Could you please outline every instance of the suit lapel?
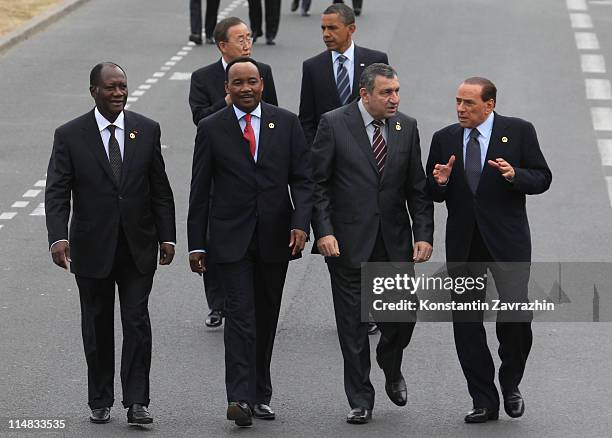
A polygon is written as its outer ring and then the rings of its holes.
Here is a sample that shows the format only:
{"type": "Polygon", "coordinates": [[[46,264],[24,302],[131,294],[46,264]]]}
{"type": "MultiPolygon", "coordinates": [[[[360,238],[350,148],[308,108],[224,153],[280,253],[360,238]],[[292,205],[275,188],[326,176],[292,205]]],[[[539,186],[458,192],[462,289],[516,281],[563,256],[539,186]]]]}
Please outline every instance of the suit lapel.
{"type": "Polygon", "coordinates": [[[488,160],[494,160],[497,158],[503,157],[507,154],[504,153],[505,146],[500,139],[507,134],[507,126],[503,117],[495,113],[494,117],[493,126],[491,133],[491,137],[489,140],[489,144],[479,184],[479,188],[483,179],[498,175],[499,171],[491,167],[487,164],[488,160]]]}
{"type": "Polygon", "coordinates": [[[357,102],[353,102],[352,104],[348,105],[345,112],[346,116],[346,122],[349,129],[349,134],[354,138],[355,142],[365,156],[371,167],[378,177],[380,176],[373,154],[371,144],[365,128],[363,119],[359,110],[357,102]]]}
{"type": "Polygon", "coordinates": [[[124,110],[124,151],[121,175],[120,186],[124,184],[132,162],[133,160],[135,151],[138,147],[140,137],[139,132],[139,126],[130,112],[124,110]]]}
{"type": "Polygon", "coordinates": [[[400,136],[402,127],[400,121],[395,115],[394,117],[387,119],[387,139],[386,143],[387,151],[387,156],[385,161],[385,165],[381,177],[381,185],[385,178],[385,175],[389,173],[389,166],[393,166],[396,160],[395,155],[401,140],[400,136]],[[396,125],[400,127],[400,130],[396,129],[396,125]]]}
{"type": "Polygon", "coordinates": [[[99,163],[112,182],[116,185],[116,182],[110,166],[110,163],[103,144],[98,126],[94,114],[93,109],[89,114],[89,116],[86,125],[83,126],[85,141],[84,143],[91,152],[94,157],[99,163]]]}
{"type": "Polygon", "coordinates": [[[228,135],[228,145],[236,145],[239,154],[244,156],[248,161],[253,162],[253,158],[250,153],[249,146],[246,140],[245,140],[237,118],[233,106],[230,106],[225,109],[224,119],[225,119],[224,127],[228,135]]]}
{"type": "Polygon", "coordinates": [[[361,48],[355,45],[354,50],[354,58],[353,62],[354,66],[354,70],[352,90],[350,101],[356,100],[359,96],[359,86],[360,78],[362,73],[365,68],[365,63],[361,59],[361,48]]]}

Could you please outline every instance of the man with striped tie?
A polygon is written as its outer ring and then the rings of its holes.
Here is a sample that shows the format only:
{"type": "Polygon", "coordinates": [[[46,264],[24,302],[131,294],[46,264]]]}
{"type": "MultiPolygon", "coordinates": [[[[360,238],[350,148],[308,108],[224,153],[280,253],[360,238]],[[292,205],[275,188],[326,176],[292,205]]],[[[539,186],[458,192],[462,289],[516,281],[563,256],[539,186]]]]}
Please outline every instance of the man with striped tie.
{"type": "MultiPolygon", "coordinates": [[[[374,389],[369,379],[370,357],[367,322],[361,322],[361,262],[424,262],[431,256],[433,239],[433,204],[426,194],[426,177],[421,163],[419,139],[416,120],[399,112],[399,82],[395,70],[386,64],[376,63],[367,67],[361,76],[359,88],[361,99],[323,115],[312,148],[315,191],[312,225],[316,239],[315,251],[324,255],[330,275],[337,329],[344,361],[344,386],[351,409],[346,421],[354,424],[367,423],[371,418],[374,401],[374,389]]],[[[401,370],[403,350],[409,343],[415,322],[380,322],[381,335],[376,350],[376,358],[385,375],[385,390],[392,402],[401,407],[407,403],[407,389],[401,370]]]]}

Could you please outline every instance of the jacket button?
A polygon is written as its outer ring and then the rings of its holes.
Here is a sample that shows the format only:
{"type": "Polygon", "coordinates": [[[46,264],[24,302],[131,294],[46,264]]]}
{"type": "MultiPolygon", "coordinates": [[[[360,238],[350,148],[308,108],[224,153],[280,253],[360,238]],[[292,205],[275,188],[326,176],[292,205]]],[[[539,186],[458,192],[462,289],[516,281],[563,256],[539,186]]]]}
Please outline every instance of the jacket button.
{"type": "Polygon", "coordinates": [[[123,196],[121,195],[119,195],[118,199],[121,200],[123,200],[123,196]]]}

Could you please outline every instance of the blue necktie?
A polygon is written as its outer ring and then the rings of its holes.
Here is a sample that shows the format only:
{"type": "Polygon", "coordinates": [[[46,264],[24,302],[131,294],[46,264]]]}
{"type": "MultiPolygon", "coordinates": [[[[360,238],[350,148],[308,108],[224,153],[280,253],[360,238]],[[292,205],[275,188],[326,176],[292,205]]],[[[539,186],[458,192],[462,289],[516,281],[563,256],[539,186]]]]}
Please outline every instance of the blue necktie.
{"type": "Polygon", "coordinates": [[[348,102],[350,95],[350,85],[349,78],[347,70],[344,65],[347,59],[345,55],[341,55],[336,59],[338,59],[337,80],[337,89],[341,104],[344,105],[348,102]]]}
{"type": "Polygon", "coordinates": [[[479,179],[482,171],[481,166],[481,155],[480,144],[478,140],[479,132],[476,128],[473,128],[469,135],[469,139],[466,146],[465,167],[466,178],[472,193],[476,192],[479,183],[479,179]]]}

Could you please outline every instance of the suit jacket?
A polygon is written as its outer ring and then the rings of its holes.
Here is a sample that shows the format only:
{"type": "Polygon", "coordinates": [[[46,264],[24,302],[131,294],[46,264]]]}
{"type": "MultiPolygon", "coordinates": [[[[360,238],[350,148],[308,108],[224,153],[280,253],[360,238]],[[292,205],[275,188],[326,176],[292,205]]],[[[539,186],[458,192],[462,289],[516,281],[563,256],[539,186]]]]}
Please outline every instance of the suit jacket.
{"type": "MultiPolygon", "coordinates": [[[[224,87],[225,81],[225,72],[223,67],[222,60],[218,61],[195,71],[191,77],[189,100],[194,122],[197,125],[200,120],[228,106],[225,101],[226,92],[224,87]]],[[[264,83],[262,100],[277,107],[278,103],[271,67],[266,64],[259,62],[258,63],[264,83]]]]}
{"type": "MultiPolygon", "coordinates": [[[[326,258],[327,263],[339,263],[348,267],[359,268],[361,263],[369,260],[380,228],[390,261],[404,262],[412,260],[412,236],[417,241],[433,242],[433,205],[426,193],[426,179],[421,161],[419,139],[416,120],[401,113],[397,114],[388,120],[387,157],[382,175],[378,172],[372,149],[357,102],[345,106],[323,115],[313,146],[313,171],[315,182],[315,197],[312,224],[316,239],[333,234],[338,242],[341,255],[337,258],[326,258]]],[[[315,244],[313,252],[317,252],[315,244]]]]}
{"type": "Polygon", "coordinates": [[[541,151],[533,125],[525,120],[502,116],[495,113],[492,132],[484,166],[476,193],[472,194],[466,180],[463,159],[463,128],[458,124],[451,125],[435,133],[433,137],[427,164],[428,188],[435,202],[445,202],[448,212],[446,231],[446,256],[448,261],[467,262],[474,228],[476,224],[494,261],[509,262],[527,262],[531,260],[531,241],[526,209],[526,195],[543,193],[551,184],[552,174],[541,151]],[[446,164],[453,153],[456,158],[448,183],[442,188],[433,180],[432,173],[435,164],[446,164]],[[486,161],[502,157],[515,169],[515,178],[513,183],[508,182],[497,170],[489,166],[486,161]]]}
{"type": "Polygon", "coordinates": [[[234,262],[243,259],[256,229],[259,241],[260,254],[263,261],[274,262],[288,261],[290,257],[289,241],[291,229],[301,229],[308,234],[312,208],[313,183],[311,173],[311,155],[297,117],[289,111],[261,102],[261,123],[257,163],[253,160],[232,106],[217,112],[199,123],[195,143],[188,217],[188,234],[189,250],[200,249],[210,250],[218,263],[234,262]],[[214,183],[215,195],[209,208],[210,187],[214,183]],[[210,228],[210,238],[205,234],[208,224],[210,228]]]}
{"type": "MultiPolygon", "coordinates": [[[[337,89],[333,68],[331,52],[325,51],[303,62],[303,68],[299,110],[299,118],[305,133],[308,144],[312,144],[314,139],[321,116],[325,113],[342,106],[337,89]]],[[[362,72],[369,65],[375,63],[383,63],[388,64],[388,59],[386,53],[354,45],[354,72],[352,90],[349,102],[359,99],[359,83],[362,72]]]]}
{"type": "Polygon", "coordinates": [[[116,184],[103,144],[93,110],[56,129],[53,148],[48,167],[45,197],[46,220],[49,244],[64,239],[70,240],[71,271],[80,276],[94,278],[105,278],[110,274],[113,264],[120,226],[124,233],[137,269],[143,274],[156,270],[158,244],[167,241],[176,242],[175,217],[173,196],[165,170],[160,141],[160,127],[158,123],[134,112],[124,110],[125,132],[124,155],[120,183],[116,184]],[[72,199],[72,214],[68,231],[72,199]]]}

